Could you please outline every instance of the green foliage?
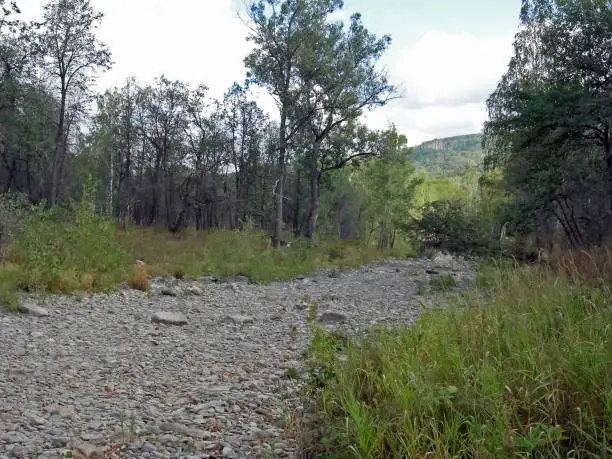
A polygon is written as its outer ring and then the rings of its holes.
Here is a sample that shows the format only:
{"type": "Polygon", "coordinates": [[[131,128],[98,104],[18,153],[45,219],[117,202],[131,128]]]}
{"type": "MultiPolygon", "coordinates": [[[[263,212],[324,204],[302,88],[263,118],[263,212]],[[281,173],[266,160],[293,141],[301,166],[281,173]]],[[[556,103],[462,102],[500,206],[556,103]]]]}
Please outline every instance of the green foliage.
{"type": "Polygon", "coordinates": [[[600,244],[610,233],[612,162],[610,127],[612,120],[612,100],[610,90],[612,64],[608,56],[612,43],[612,6],[609,2],[537,0],[524,0],[521,16],[522,27],[514,41],[515,54],[506,73],[488,101],[489,121],[485,123],[484,136],[487,169],[498,168],[503,171],[505,189],[513,198],[511,220],[517,230],[549,233],[556,222],[562,227],[567,242],[575,248],[600,244]]]}
{"type": "Polygon", "coordinates": [[[18,290],[19,282],[19,272],[16,266],[12,265],[0,265],[0,308],[5,308],[13,311],[18,309],[19,305],[19,299],[18,290]]]}
{"type": "Polygon", "coordinates": [[[482,138],[481,134],[466,135],[437,139],[425,142],[413,148],[413,152],[412,159],[417,169],[435,177],[454,177],[463,175],[470,170],[474,169],[482,171],[484,153],[482,147],[482,138]]]}
{"type": "Polygon", "coordinates": [[[430,288],[431,286],[432,291],[441,292],[449,292],[456,286],[456,282],[453,276],[449,274],[443,274],[445,275],[440,275],[432,278],[429,282],[430,288]]]}
{"type": "Polygon", "coordinates": [[[429,203],[420,210],[420,217],[412,222],[408,226],[410,234],[426,248],[433,248],[457,254],[484,255],[489,254],[496,246],[496,241],[487,226],[487,222],[477,214],[469,211],[460,200],[441,200],[429,203]]]}
{"type": "Polygon", "coordinates": [[[331,265],[342,268],[355,267],[391,255],[406,255],[410,253],[408,249],[400,246],[394,251],[378,252],[375,247],[368,247],[360,241],[350,240],[339,241],[335,238],[322,239],[317,246],[312,246],[309,240],[301,238],[293,241],[290,247],[275,249],[268,246],[269,235],[252,227],[245,226],[242,231],[212,231],[200,232],[192,230],[185,230],[177,234],[171,234],[166,231],[149,228],[130,229],[118,232],[119,243],[132,257],[146,262],[149,274],[154,275],[175,276],[178,271],[185,277],[197,277],[203,275],[227,276],[242,275],[248,277],[252,282],[267,283],[276,280],[290,280],[299,275],[313,274],[317,268],[331,265]]]}
{"type": "Polygon", "coordinates": [[[469,291],[460,305],[427,313],[411,328],[379,331],[364,339],[338,348],[338,340],[321,330],[315,331],[310,354],[308,396],[320,416],[318,442],[304,446],[306,450],[335,457],[509,457],[531,455],[535,457],[598,457],[609,453],[608,440],[612,434],[612,395],[611,374],[612,344],[608,328],[612,315],[609,306],[612,296],[609,286],[586,289],[538,270],[497,271],[491,278],[486,291],[469,291]]]}
{"type": "Polygon", "coordinates": [[[53,208],[47,211],[42,205],[36,214],[28,219],[16,244],[16,261],[19,266],[21,287],[29,291],[68,292],[75,290],[97,291],[111,288],[125,279],[130,264],[128,255],[116,241],[114,223],[104,217],[94,214],[91,208],[93,192],[91,186],[80,201],[67,208],[53,208]]]}
{"type": "Polygon", "coordinates": [[[404,227],[410,216],[409,212],[416,188],[420,181],[414,174],[414,167],[407,158],[409,151],[405,136],[398,134],[393,126],[386,134],[386,145],[381,155],[368,162],[361,168],[359,177],[364,197],[364,220],[368,226],[364,233],[378,231],[378,249],[385,250],[393,245],[397,231],[404,227]]]}

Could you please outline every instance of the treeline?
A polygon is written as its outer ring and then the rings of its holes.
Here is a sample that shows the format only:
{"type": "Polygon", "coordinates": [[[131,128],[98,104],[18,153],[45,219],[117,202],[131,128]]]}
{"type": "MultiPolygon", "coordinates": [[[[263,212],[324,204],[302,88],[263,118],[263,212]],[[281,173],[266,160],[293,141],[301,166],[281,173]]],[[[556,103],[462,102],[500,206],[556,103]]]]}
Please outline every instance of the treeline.
{"type": "MultiPolygon", "coordinates": [[[[234,83],[220,101],[210,97],[205,84],[195,87],[160,76],[151,85],[142,85],[134,77],[98,96],[90,91],[96,74],[112,67],[111,51],[95,35],[103,15],[92,8],[88,0],[51,0],[44,8],[41,23],[21,21],[17,3],[0,0],[2,9],[0,27],[0,123],[0,190],[24,193],[35,203],[45,200],[50,206],[80,197],[86,180],[92,179],[98,192],[94,208],[126,224],[163,225],[173,232],[192,225],[198,229],[235,228],[248,219],[273,232],[273,242],[278,246],[283,229],[309,237],[315,236],[321,213],[320,196],[329,188],[331,172],[391,154],[407,157],[406,140],[392,128],[384,132],[372,131],[358,121],[365,110],[385,104],[396,92],[376,63],[390,44],[390,36],[376,37],[365,28],[359,14],[352,15],[348,25],[328,18],[344,5],[338,0],[263,0],[251,2],[248,9],[249,39],[256,46],[244,61],[249,72],[243,84],[234,83]],[[274,118],[264,112],[250,96],[249,85],[262,85],[275,99],[280,110],[274,118]]],[[[355,234],[357,227],[343,228],[338,222],[337,233],[355,234]]],[[[380,232],[387,233],[389,223],[377,222],[380,232]]]]}
{"type": "Polygon", "coordinates": [[[523,0],[521,15],[521,30],[514,41],[515,55],[510,62],[508,70],[487,102],[490,120],[485,124],[484,137],[487,170],[497,170],[503,172],[503,186],[510,199],[498,212],[500,222],[508,222],[508,232],[516,234],[534,233],[547,247],[555,237],[571,248],[579,249],[604,243],[612,233],[612,4],[609,0],[569,1],[539,0],[523,0]]]}

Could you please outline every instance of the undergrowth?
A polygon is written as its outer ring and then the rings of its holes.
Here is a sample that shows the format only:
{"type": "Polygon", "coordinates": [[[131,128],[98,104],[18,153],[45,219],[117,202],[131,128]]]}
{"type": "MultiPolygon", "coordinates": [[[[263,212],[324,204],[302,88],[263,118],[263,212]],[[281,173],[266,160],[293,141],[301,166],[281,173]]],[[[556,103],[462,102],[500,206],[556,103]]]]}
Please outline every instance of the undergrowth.
{"type": "Polygon", "coordinates": [[[479,280],[479,287],[463,295],[454,307],[427,312],[412,328],[379,330],[363,340],[339,348],[337,338],[317,329],[311,345],[307,394],[319,424],[315,430],[306,425],[301,435],[304,449],[316,457],[400,458],[405,457],[606,457],[612,453],[608,438],[612,438],[612,298],[610,287],[610,252],[593,254],[574,254],[557,261],[551,269],[517,268],[492,271],[479,280]]]}
{"type": "Polygon", "coordinates": [[[413,254],[408,247],[402,247],[391,251],[381,252],[358,241],[342,240],[323,240],[313,247],[307,239],[296,239],[290,247],[275,249],[269,246],[267,233],[247,227],[240,231],[215,230],[211,231],[196,231],[190,228],[174,235],[162,229],[150,228],[134,228],[118,232],[118,238],[121,244],[133,257],[145,261],[150,275],[175,276],[179,271],[181,276],[194,277],[205,275],[214,275],[222,277],[240,275],[248,277],[252,282],[265,283],[275,280],[290,280],[299,275],[309,275],[314,273],[316,269],[331,265],[341,268],[357,267],[370,262],[392,256],[407,256],[413,254]]]}
{"type": "Polygon", "coordinates": [[[203,232],[188,229],[175,234],[162,229],[140,228],[118,229],[112,220],[92,212],[87,193],[81,201],[61,208],[46,209],[43,202],[39,207],[31,209],[19,226],[18,236],[5,243],[0,258],[0,306],[16,309],[19,304],[19,291],[38,293],[67,293],[79,291],[94,292],[109,290],[123,283],[139,290],[148,291],[150,276],[170,276],[180,279],[210,275],[225,277],[240,275],[248,277],[252,282],[267,283],[276,280],[288,280],[300,275],[312,275],[317,268],[331,265],[341,268],[354,267],[389,256],[412,255],[407,246],[382,253],[357,241],[324,240],[313,247],[307,240],[297,240],[289,247],[278,249],[269,247],[267,234],[248,225],[241,231],[216,230],[203,232]],[[137,259],[143,263],[135,264],[137,259]]]}

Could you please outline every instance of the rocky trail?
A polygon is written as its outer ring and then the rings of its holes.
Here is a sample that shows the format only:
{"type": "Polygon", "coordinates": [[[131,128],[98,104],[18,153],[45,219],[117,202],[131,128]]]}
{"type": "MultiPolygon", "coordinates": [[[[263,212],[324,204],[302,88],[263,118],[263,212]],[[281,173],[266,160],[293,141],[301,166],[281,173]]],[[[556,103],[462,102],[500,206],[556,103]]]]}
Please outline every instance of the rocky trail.
{"type": "Polygon", "coordinates": [[[126,289],[111,294],[86,296],[54,296],[41,299],[25,299],[24,308],[30,314],[12,314],[0,310],[0,459],[16,457],[118,457],[139,458],[296,457],[297,446],[286,426],[290,415],[300,409],[299,381],[303,373],[303,354],[309,341],[309,317],[317,313],[317,320],[350,334],[362,332],[377,324],[410,324],[420,315],[422,298],[416,295],[419,284],[439,275],[451,274],[459,283],[472,275],[469,263],[440,255],[432,260],[396,260],[340,273],[321,272],[317,276],[263,286],[250,284],[240,277],[223,283],[211,278],[183,281],[155,279],[150,294],[126,289]],[[297,373],[297,380],[286,376],[297,373]]]}

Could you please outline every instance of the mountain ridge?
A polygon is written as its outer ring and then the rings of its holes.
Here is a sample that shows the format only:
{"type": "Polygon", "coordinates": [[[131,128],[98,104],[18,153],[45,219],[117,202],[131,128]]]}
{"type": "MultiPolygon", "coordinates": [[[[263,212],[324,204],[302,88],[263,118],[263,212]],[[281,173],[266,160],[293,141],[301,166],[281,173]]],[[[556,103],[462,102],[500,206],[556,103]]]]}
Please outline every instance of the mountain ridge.
{"type": "Polygon", "coordinates": [[[482,139],[482,133],[470,134],[439,138],[426,141],[416,146],[412,147],[412,159],[417,169],[430,175],[439,176],[459,176],[464,174],[469,170],[475,168],[482,171],[482,162],[484,155],[481,143],[482,139]]]}

